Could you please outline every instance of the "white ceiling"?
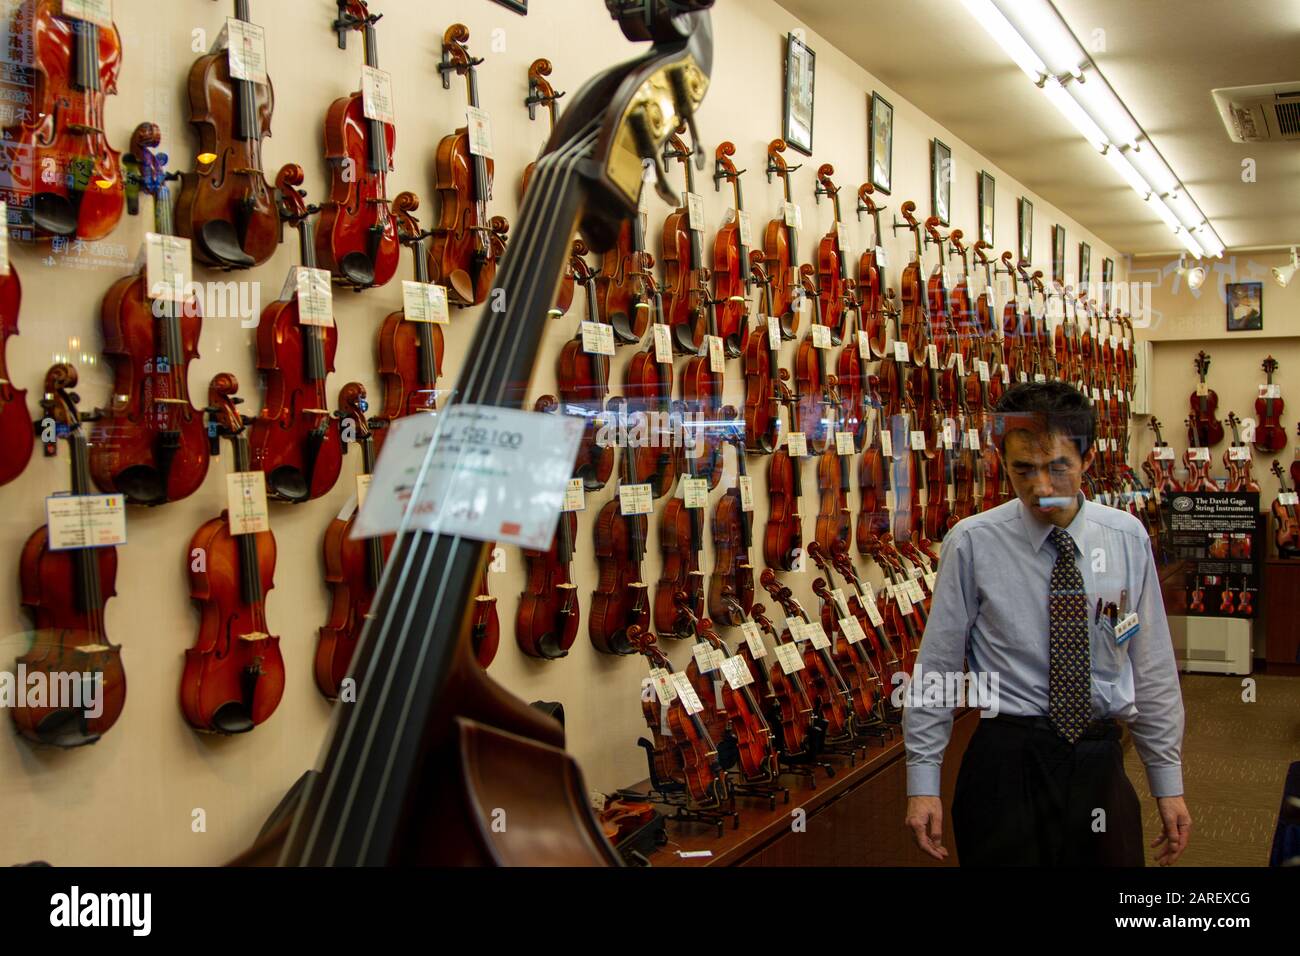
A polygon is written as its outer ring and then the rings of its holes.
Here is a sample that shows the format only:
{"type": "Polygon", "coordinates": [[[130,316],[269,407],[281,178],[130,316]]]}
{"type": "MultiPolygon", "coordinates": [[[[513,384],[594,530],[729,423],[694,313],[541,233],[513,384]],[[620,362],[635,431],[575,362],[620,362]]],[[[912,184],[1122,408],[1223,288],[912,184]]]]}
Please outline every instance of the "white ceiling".
{"type": "MultiPolygon", "coordinates": [[[[1283,246],[1300,242],[1300,143],[1235,144],[1229,140],[1210,93],[1211,88],[1300,81],[1300,4],[1278,0],[1055,0],[1057,9],[1230,249],[1283,246]],[[1242,160],[1255,159],[1257,182],[1242,182],[1242,160]]],[[[778,0],[789,11],[863,67],[989,159],[1122,252],[1137,254],[1179,250],[1173,235],[1008,58],[958,0],[778,0]]]]}

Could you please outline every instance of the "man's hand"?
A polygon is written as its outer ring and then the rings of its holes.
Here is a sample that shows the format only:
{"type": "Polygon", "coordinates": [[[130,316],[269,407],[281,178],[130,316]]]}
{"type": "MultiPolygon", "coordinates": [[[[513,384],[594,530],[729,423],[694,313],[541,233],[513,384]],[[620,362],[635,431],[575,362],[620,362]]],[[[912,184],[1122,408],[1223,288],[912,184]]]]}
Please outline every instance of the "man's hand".
{"type": "Polygon", "coordinates": [[[1192,822],[1183,796],[1173,796],[1156,798],[1162,821],[1163,834],[1150,845],[1154,848],[1161,848],[1157,851],[1156,859],[1160,866],[1172,865],[1187,847],[1192,822]]]}
{"type": "Polygon", "coordinates": [[[908,801],[905,825],[912,830],[918,846],[923,851],[935,859],[942,860],[947,858],[948,852],[942,843],[942,831],[943,815],[941,799],[936,796],[910,796],[908,801]]]}

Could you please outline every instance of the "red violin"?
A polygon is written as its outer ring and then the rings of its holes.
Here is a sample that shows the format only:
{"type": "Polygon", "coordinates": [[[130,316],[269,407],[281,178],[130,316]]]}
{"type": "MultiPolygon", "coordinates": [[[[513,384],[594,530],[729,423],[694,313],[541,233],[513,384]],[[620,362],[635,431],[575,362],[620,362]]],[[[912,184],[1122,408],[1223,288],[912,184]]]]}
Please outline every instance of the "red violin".
{"type": "Polygon", "coordinates": [[[684,126],[670,137],[664,153],[665,161],[674,159],[681,163],[685,171],[686,192],[683,197],[684,204],[668,216],[663,227],[661,261],[665,269],[664,288],[664,311],[671,331],[674,350],[680,354],[697,356],[704,346],[704,338],[716,324],[709,321],[715,310],[707,283],[706,270],[703,264],[703,223],[694,221],[690,214],[690,199],[695,198],[702,210],[702,198],[695,193],[693,156],[695,143],[689,148],[681,137],[685,130],[684,126]]]}
{"type": "MultiPolygon", "coordinates": [[[[435,411],[437,407],[438,381],[442,373],[445,346],[442,328],[426,316],[417,320],[407,316],[404,308],[388,314],[380,329],[378,340],[379,370],[384,382],[384,403],[382,417],[391,420],[418,412],[435,411]]],[[[393,210],[398,222],[400,240],[412,250],[415,267],[414,280],[425,285],[429,282],[426,242],[429,233],[422,231],[413,214],[419,207],[419,200],[413,193],[403,192],[393,200],[393,210]]]]}
{"type": "Polygon", "coordinates": [[[1263,389],[1264,394],[1255,400],[1257,419],[1254,444],[1264,454],[1273,455],[1285,448],[1287,440],[1286,428],[1281,425],[1280,418],[1285,405],[1279,393],[1279,387],[1274,385],[1273,378],[1279,363],[1269,355],[1261,365],[1267,376],[1267,383],[1263,389]]]}
{"type": "Polygon", "coordinates": [[[798,224],[798,208],[792,202],[790,175],[801,166],[788,166],[783,155],[787,147],[785,140],[775,139],[769,143],[767,150],[768,161],[767,170],[768,182],[774,174],[781,179],[784,193],[783,215],[769,221],[765,229],[763,249],[772,283],[772,312],[780,321],[782,338],[788,341],[794,339],[799,328],[802,297],[799,256],[798,224]]]}
{"type": "Polygon", "coordinates": [[[26,404],[26,390],[17,388],[12,381],[6,364],[5,346],[9,337],[18,334],[18,317],[21,300],[21,286],[16,268],[10,263],[7,273],[0,274],[0,451],[0,485],[4,485],[21,474],[30,459],[34,443],[34,435],[26,404]]]}
{"type": "Polygon", "coordinates": [[[730,182],[733,188],[735,217],[720,228],[715,236],[713,265],[714,297],[717,303],[717,334],[721,336],[727,356],[734,357],[741,355],[748,315],[748,295],[752,288],[751,266],[752,230],[749,215],[745,210],[740,178],[744,171],[737,169],[730,158],[735,152],[735,145],[727,140],[719,145],[715,153],[715,188],[719,188],[722,180],[730,182]]]}
{"type": "MultiPolygon", "coordinates": [[[[651,607],[642,573],[649,524],[644,514],[624,513],[619,493],[598,512],[594,529],[594,550],[600,571],[597,586],[593,594],[589,622],[589,637],[598,651],[611,654],[631,654],[635,649],[629,637],[633,630],[646,631],[650,625],[651,607]]],[[[637,483],[633,477],[631,449],[624,449],[620,489],[637,483]]]]}
{"type": "MultiPolygon", "coordinates": [[[[780,330],[773,334],[764,320],[750,328],[745,341],[743,364],[746,386],[744,408],[745,436],[746,448],[758,453],[769,454],[775,450],[779,436],[779,413],[781,401],[778,387],[789,375],[779,365],[780,330]]],[[[760,316],[771,316],[771,279],[763,266],[763,253],[755,249],[751,254],[751,272],[762,290],[760,316]]]]}

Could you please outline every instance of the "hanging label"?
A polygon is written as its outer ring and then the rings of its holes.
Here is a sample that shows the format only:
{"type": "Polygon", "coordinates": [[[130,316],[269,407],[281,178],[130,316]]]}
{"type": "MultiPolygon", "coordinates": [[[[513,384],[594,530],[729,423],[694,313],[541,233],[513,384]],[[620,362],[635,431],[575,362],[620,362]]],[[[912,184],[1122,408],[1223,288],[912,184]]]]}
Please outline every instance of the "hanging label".
{"type": "Polygon", "coordinates": [[[746,619],[741,626],[743,635],[752,656],[755,660],[765,657],[767,653],[762,637],[762,633],[758,624],[746,619]]]}
{"type": "MultiPolygon", "coordinates": [[[[145,236],[147,279],[148,296],[152,299],[180,302],[186,300],[186,291],[191,279],[191,242],[186,238],[149,232],[145,236]]],[[[7,232],[7,220],[5,226],[7,232]]]]}
{"type": "Polygon", "coordinates": [[[721,652],[709,644],[696,642],[693,646],[693,653],[698,669],[701,673],[710,673],[719,668],[722,662],[721,652]]]}
{"type": "Polygon", "coordinates": [[[802,221],[801,210],[799,206],[792,202],[783,202],[783,213],[786,226],[798,229],[802,229],[802,221]]]}
{"type": "Polygon", "coordinates": [[[1045,374],[1040,372],[1041,373],[1035,373],[1034,377],[1034,381],[1037,383],[1047,382],[1047,378],[1045,374]]]}
{"type": "Polygon", "coordinates": [[[1248,446],[1243,445],[1241,446],[1234,446],[1230,447],[1229,452],[1230,460],[1239,461],[1251,461],[1251,456],[1250,451],[1248,446]]]}
{"type": "Polygon", "coordinates": [[[832,603],[839,613],[840,617],[849,616],[849,611],[846,599],[842,588],[835,588],[830,593],[832,603]]]}
{"type": "Polygon", "coordinates": [[[836,451],[838,455],[851,455],[855,454],[856,450],[854,446],[854,437],[852,432],[839,431],[835,435],[836,451]]]}
{"type": "Polygon", "coordinates": [[[811,326],[811,335],[814,347],[821,349],[828,349],[832,347],[831,331],[829,327],[822,325],[818,323],[811,326]]]}
{"type": "Polygon", "coordinates": [[[1197,396],[1208,396],[1208,387],[1206,382],[1198,382],[1196,389],[1197,396]]]}
{"type": "Polygon", "coordinates": [[[805,434],[801,432],[790,432],[787,436],[787,452],[790,457],[799,458],[807,456],[807,447],[805,434]]]}
{"type": "Polygon", "coordinates": [[[1275,399],[1281,397],[1281,388],[1280,384],[1261,384],[1259,387],[1259,397],[1267,399],[1275,399]]]}
{"type": "Polygon", "coordinates": [[[671,675],[674,687],[681,702],[687,713],[693,715],[701,712],[704,708],[693,686],[684,672],[676,672],[671,675]]]}
{"type": "Polygon", "coordinates": [[[1102,400],[1108,403],[1110,400],[1110,391],[1108,388],[1104,388],[1102,392],[1102,400]]]}
{"type": "Polygon", "coordinates": [[[708,479],[683,477],[680,483],[682,491],[683,504],[688,509],[698,509],[707,507],[708,495],[708,479]]]}
{"type": "Polygon", "coordinates": [[[752,487],[752,478],[747,475],[738,476],[738,486],[742,509],[743,512],[752,512],[754,509],[754,503],[752,487]]]}
{"type": "Polygon", "coordinates": [[[781,328],[779,318],[775,316],[767,316],[768,339],[769,349],[774,351],[780,349],[781,345],[781,328]]]}
{"type": "Polygon", "coordinates": [[[1300,492],[1291,491],[1293,492],[1278,493],[1277,501],[1284,506],[1287,506],[1300,504],[1300,492]]]}
{"type": "Polygon", "coordinates": [[[741,244],[747,249],[753,249],[752,223],[750,213],[745,210],[737,210],[736,215],[736,219],[739,239],[741,244]]]}
{"type": "MultiPolygon", "coordinates": [[[[391,77],[388,72],[363,64],[362,72],[363,113],[367,119],[379,121],[388,124],[395,124],[391,77]]],[[[471,134],[471,152],[473,138],[471,134]]]]}
{"type": "Polygon", "coordinates": [[[743,658],[734,656],[721,661],[721,670],[732,690],[739,690],[753,682],[753,677],[743,658]]]}
{"type": "Polygon", "coordinates": [[[489,114],[479,107],[467,106],[467,125],[469,149],[471,154],[487,159],[494,159],[494,150],[492,130],[489,114]]]}
{"type": "Polygon", "coordinates": [[[645,514],[651,513],[653,499],[651,485],[647,484],[621,485],[619,489],[620,513],[625,516],[645,514]]]}
{"type": "Polygon", "coordinates": [[[1094,402],[1101,400],[1101,392],[1099,388],[1094,386],[1091,390],[1091,395],[1094,402]]]}
{"type": "Polygon", "coordinates": [[[780,643],[775,646],[776,657],[784,673],[790,675],[804,669],[805,666],[800,652],[796,645],[787,643],[780,643]]]}
{"type": "Polygon", "coordinates": [[[980,435],[977,429],[972,428],[967,430],[967,442],[968,448],[974,451],[980,450],[980,435]]]}
{"type": "Polygon", "coordinates": [[[1153,451],[1156,460],[1175,460],[1176,455],[1173,447],[1168,445],[1156,447],[1153,451]]]}
{"type": "Polygon", "coordinates": [[[880,433],[881,449],[883,457],[892,458],[893,456],[892,435],[889,429],[881,428],[880,433]]]}
{"type": "Polygon", "coordinates": [[[296,266],[294,278],[294,292],[297,296],[300,324],[329,327],[334,325],[332,306],[332,290],[330,273],[325,270],[296,266]]]}
{"type": "Polygon", "coordinates": [[[567,512],[585,511],[585,489],[583,479],[579,478],[574,478],[569,480],[565,495],[562,511],[567,512]]]}
{"type": "Polygon", "coordinates": [[[48,548],[53,551],[70,549],[114,546],[126,543],[125,500],[122,494],[103,495],[59,495],[46,497],[46,517],[48,548]]]}
{"type": "Polygon", "coordinates": [[[650,669],[650,677],[656,694],[662,706],[667,707],[677,698],[676,688],[671,675],[666,669],[656,667],[650,669]]]}
{"type": "Polygon", "coordinates": [[[901,363],[908,363],[910,360],[907,342],[902,340],[895,340],[893,344],[894,354],[895,361],[901,363]]]}
{"type": "Polygon", "coordinates": [[[710,371],[715,374],[725,374],[725,359],[722,339],[718,336],[710,335],[706,336],[710,365],[710,371]]]}
{"type": "Polygon", "coordinates": [[[942,434],[943,444],[945,448],[950,449],[953,447],[956,424],[952,419],[945,419],[943,423],[943,430],[942,434]]]}
{"type": "Polygon", "coordinates": [[[959,376],[964,378],[966,375],[965,362],[963,357],[959,351],[953,354],[958,375],[959,376]]]}
{"type": "Polygon", "coordinates": [[[266,67],[265,44],[265,33],[263,28],[247,21],[236,18],[227,18],[225,31],[227,35],[229,72],[232,78],[265,85],[268,81],[266,67]]]}
{"type": "Polygon", "coordinates": [[[1022,383],[1025,383],[1029,381],[1029,375],[1024,371],[1020,371],[1018,374],[1019,381],[1022,383]]]}
{"type": "Polygon", "coordinates": [[[865,329],[860,329],[856,331],[856,336],[859,358],[864,361],[872,361],[873,357],[871,353],[870,338],[865,329]]]}
{"type": "Polygon", "coordinates": [[[908,597],[915,603],[919,603],[925,601],[925,593],[917,579],[912,579],[907,582],[908,597]]]}
{"type": "Polygon", "coordinates": [[[909,596],[905,588],[901,587],[895,589],[893,596],[902,615],[910,615],[913,611],[913,606],[909,596]]]}
{"type": "Polygon", "coordinates": [[[652,326],[656,363],[672,365],[673,360],[672,347],[669,327],[662,323],[656,323],[652,326]]]}
{"type": "Polygon", "coordinates": [[[357,503],[356,507],[359,508],[363,505],[372,482],[373,474],[358,474],[356,477],[356,497],[357,503]]]}
{"type": "Polygon", "coordinates": [[[849,644],[855,644],[866,639],[865,633],[862,629],[860,622],[854,617],[848,616],[839,619],[839,626],[849,644]]]}
{"type": "Polygon", "coordinates": [[[875,248],[877,267],[882,269],[888,267],[888,256],[884,247],[878,244],[875,248]]]}
{"type": "Polygon", "coordinates": [[[81,20],[109,29],[113,28],[112,7],[112,0],[63,0],[62,13],[64,17],[81,20]]]}
{"type": "Polygon", "coordinates": [[[937,581],[937,573],[933,572],[929,572],[924,575],[924,582],[932,595],[937,581]]]}
{"type": "Polygon", "coordinates": [[[704,209],[702,195],[692,192],[685,192],[685,204],[688,214],[688,223],[690,231],[703,232],[705,228],[704,221],[704,209]]]}
{"type": "Polygon", "coordinates": [[[1123,644],[1137,633],[1139,628],[1139,620],[1137,612],[1132,612],[1118,621],[1115,626],[1115,639],[1117,644],[1123,644]]]}
{"type": "Polygon", "coordinates": [[[818,621],[809,621],[805,627],[805,635],[811,641],[812,645],[815,649],[823,649],[831,647],[831,643],[820,622],[818,621]]]}
{"type": "Polygon", "coordinates": [[[836,228],[837,240],[840,252],[842,256],[847,257],[850,255],[850,244],[847,226],[843,223],[837,223],[836,228]]]}
{"type": "Polygon", "coordinates": [[[0,275],[8,275],[10,271],[8,248],[8,225],[7,202],[0,200],[0,275]]]}
{"type": "Polygon", "coordinates": [[[1010,368],[1004,364],[1000,369],[1002,380],[1004,384],[1010,384],[1010,368]]]}
{"type": "Polygon", "coordinates": [[[407,321],[443,324],[449,324],[449,311],[445,287],[439,285],[408,280],[403,280],[403,297],[404,317],[407,321]]]}
{"type": "Polygon", "coordinates": [[[1208,447],[1194,447],[1190,449],[1190,460],[1195,461],[1210,461],[1210,451],[1208,447]]]}
{"type": "Polygon", "coordinates": [[[601,322],[584,320],[581,324],[582,345],[584,353],[611,356],[615,355],[615,346],[612,326],[601,322]]]}
{"type": "Polygon", "coordinates": [[[927,346],[927,356],[930,367],[934,369],[940,368],[937,345],[932,344],[927,346]]]}
{"type": "Polygon", "coordinates": [[[269,531],[269,513],[265,485],[265,475],[262,471],[228,473],[226,477],[227,489],[227,505],[229,532],[232,536],[269,531]]]}
{"type": "Polygon", "coordinates": [[[911,430],[911,450],[923,452],[926,450],[926,433],[922,430],[911,430]]]}
{"type": "Polygon", "coordinates": [[[875,628],[883,626],[883,617],[880,612],[876,602],[873,598],[869,597],[863,602],[869,619],[875,628]]]}

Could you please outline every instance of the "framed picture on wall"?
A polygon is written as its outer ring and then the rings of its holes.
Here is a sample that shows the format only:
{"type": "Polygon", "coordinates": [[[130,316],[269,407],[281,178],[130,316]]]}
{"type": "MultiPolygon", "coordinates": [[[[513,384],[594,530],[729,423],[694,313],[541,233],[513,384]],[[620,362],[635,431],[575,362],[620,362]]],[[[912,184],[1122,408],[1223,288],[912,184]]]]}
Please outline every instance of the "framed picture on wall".
{"type": "Polygon", "coordinates": [[[527,15],[528,9],[528,0],[494,0],[499,4],[515,11],[523,15],[527,15]]]}
{"type": "Polygon", "coordinates": [[[1079,257],[1078,276],[1080,287],[1085,290],[1090,280],[1090,272],[1091,250],[1090,245],[1086,242],[1080,242],[1079,247],[1079,257]]]}
{"type": "Polygon", "coordinates": [[[1102,299],[1104,308],[1109,309],[1111,305],[1112,293],[1112,287],[1114,275],[1114,263],[1112,259],[1108,258],[1103,258],[1102,269],[1102,299]]]}
{"type": "Polygon", "coordinates": [[[995,223],[995,178],[986,171],[980,171],[978,185],[979,209],[979,228],[980,238],[991,247],[994,245],[995,223]]]}
{"type": "Polygon", "coordinates": [[[1052,235],[1053,247],[1052,270],[1052,278],[1054,282],[1064,284],[1065,278],[1065,228],[1058,224],[1053,226],[1052,235]]]}
{"type": "Polygon", "coordinates": [[[1226,287],[1227,315],[1227,332],[1248,331],[1259,331],[1263,329],[1262,318],[1262,294],[1263,284],[1259,282],[1229,283],[1226,287]]]}
{"type": "Polygon", "coordinates": [[[893,106],[877,93],[872,92],[869,122],[869,158],[870,180],[875,189],[885,194],[891,193],[892,177],[892,140],[893,106]]]}
{"type": "Polygon", "coordinates": [[[783,138],[793,148],[807,155],[812,155],[813,145],[815,53],[792,33],[787,35],[785,77],[783,138]]]}
{"type": "Polygon", "coordinates": [[[932,215],[936,216],[945,227],[949,225],[951,202],[952,155],[949,147],[936,138],[931,142],[931,183],[932,215]]]}
{"type": "Polygon", "coordinates": [[[1021,196],[1018,205],[1018,249],[1019,263],[1029,265],[1032,260],[1032,243],[1033,209],[1032,202],[1021,196]]]}

